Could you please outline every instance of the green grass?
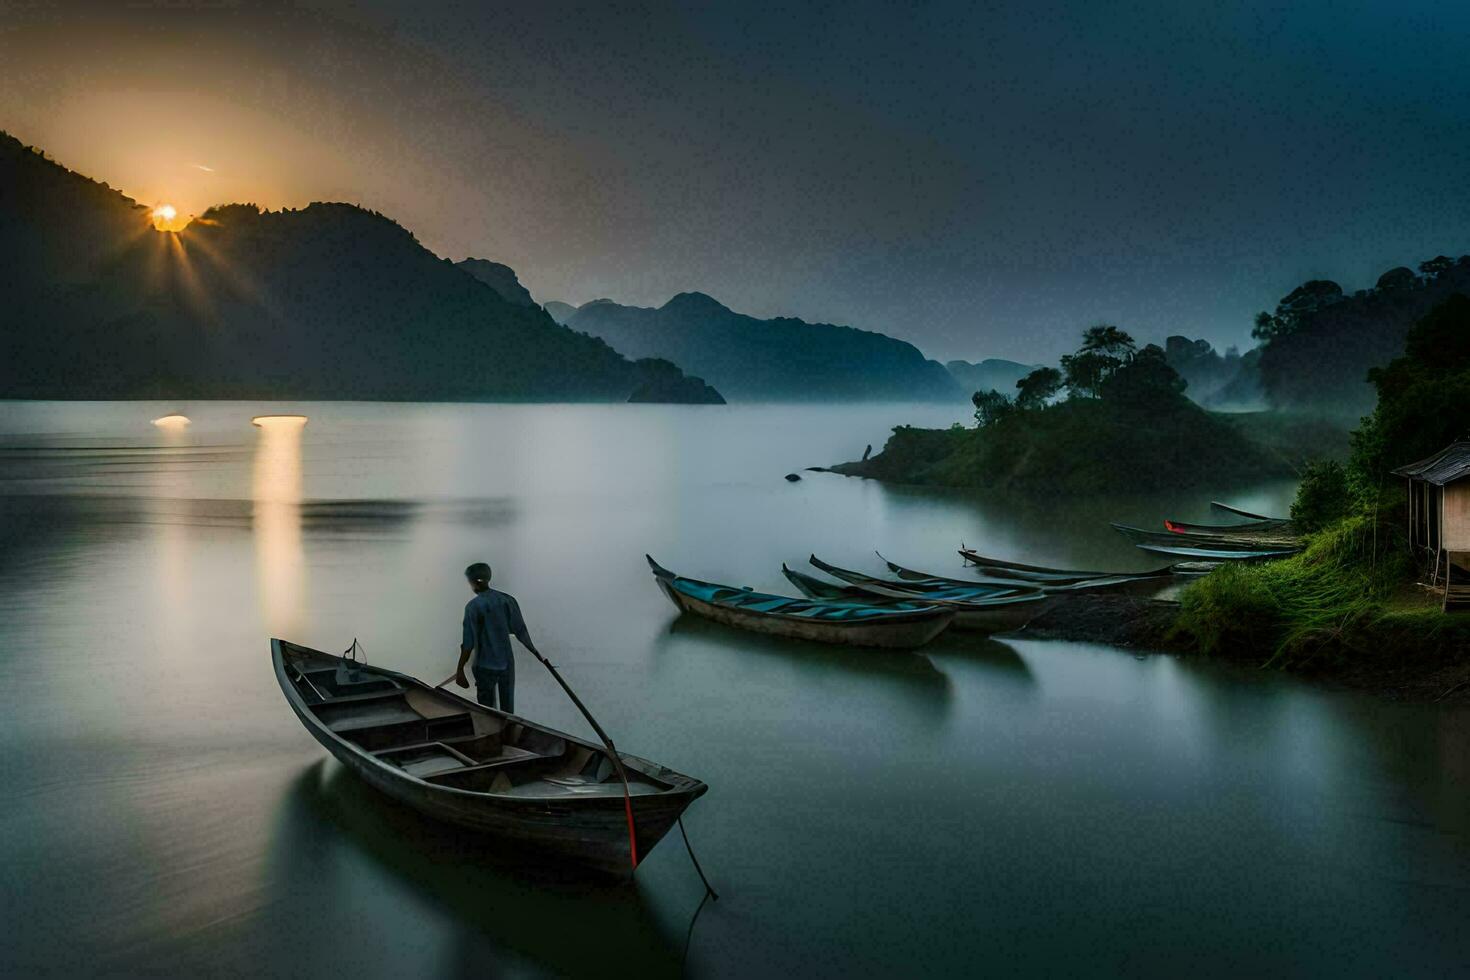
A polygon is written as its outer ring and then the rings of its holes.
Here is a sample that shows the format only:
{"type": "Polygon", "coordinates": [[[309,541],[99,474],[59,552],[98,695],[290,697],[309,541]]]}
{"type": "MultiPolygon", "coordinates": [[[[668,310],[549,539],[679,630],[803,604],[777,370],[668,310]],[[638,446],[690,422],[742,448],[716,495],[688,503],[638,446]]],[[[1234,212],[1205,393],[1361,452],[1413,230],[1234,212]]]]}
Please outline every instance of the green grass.
{"type": "Polygon", "coordinates": [[[1306,550],[1291,558],[1264,564],[1223,566],[1184,591],[1175,632],[1190,637],[1204,654],[1258,661],[1262,666],[1302,669],[1323,660],[1340,662],[1353,657],[1437,659],[1470,650],[1470,614],[1444,615],[1431,595],[1414,587],[1415,570],[1397,527],[1364,515],[1346,519],[1308,538],[1306,550]]]}

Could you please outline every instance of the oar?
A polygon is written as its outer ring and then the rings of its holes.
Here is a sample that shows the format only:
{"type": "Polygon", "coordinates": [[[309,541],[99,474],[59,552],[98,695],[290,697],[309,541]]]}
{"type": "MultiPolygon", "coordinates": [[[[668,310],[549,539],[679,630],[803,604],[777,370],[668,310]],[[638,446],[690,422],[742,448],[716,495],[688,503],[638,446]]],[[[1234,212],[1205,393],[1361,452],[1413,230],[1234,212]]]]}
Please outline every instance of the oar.
{"type": "MultiPolygon", "coordinates": [[[[635,826],[631,802],[631,792],[627,775],[613,742],[583,703],[551,663],[544,657],[533,651],[533,655],[544,665],[589,723],[607,749],[612,763],[624,786],[625,808],[629,836],[631,868],[636,869],[639,862],[636,845],[635,826]]],[[[434,686],[436,689],[444,686],[457,677],[458,671],[434,686]]]]}

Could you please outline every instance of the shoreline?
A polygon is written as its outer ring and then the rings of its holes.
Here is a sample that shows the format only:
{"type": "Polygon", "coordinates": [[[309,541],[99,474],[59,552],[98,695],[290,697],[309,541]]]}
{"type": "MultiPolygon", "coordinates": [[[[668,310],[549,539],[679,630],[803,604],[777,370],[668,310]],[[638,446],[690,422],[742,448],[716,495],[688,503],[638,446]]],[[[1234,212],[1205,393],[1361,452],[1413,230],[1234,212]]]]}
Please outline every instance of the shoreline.
{"type": "Polygon", "coordinates": [[[1360,650],[1326,651],[1310,669],[1265,668],[1258,657],[1237,657],[1200,653],[1192,638],[1175,629],[1180,606],[1178,601],[1130,596],[1078,595],[1041,614],[1020,630],[996,637],[1084,642],[1115,647],[1127,651],[1158,654],[1251,667],[1286,674],[1326,688],[1366,693],[1387,701],[1422,704],[1470,705],[1470,658],[1412,662],[1388,653],[1380,657],[1367,656],[1360,650]]]}

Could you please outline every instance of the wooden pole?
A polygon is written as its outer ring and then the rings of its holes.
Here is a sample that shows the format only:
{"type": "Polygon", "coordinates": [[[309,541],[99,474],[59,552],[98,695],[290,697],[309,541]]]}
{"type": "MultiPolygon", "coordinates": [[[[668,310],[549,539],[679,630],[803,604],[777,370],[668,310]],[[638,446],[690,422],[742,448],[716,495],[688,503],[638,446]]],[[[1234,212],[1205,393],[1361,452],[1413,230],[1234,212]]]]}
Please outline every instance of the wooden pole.
{"type": "Polygon", "coordinates": [[[570,699],[583,715],[607,748],[612,764],[623,783],[625,804],[625,812],[628,826],[631,868],[636,870],[639,860],[637,852],[635,823],[631,803],[631,792],[626,772],[613,742],[580,699],[561,676],[557,670],[544,656],[532,653],[548,670],[570,699]]]}
{"type": "MultiPolygon", "coordinates": [[[[544,657],[533,652],[534,656],[544,665],[591,726],[608,751],[612,763],[623,784],[624,791],[625,813],[628,828],[630,852],[630,862],[632,869],[636,869],[639,862],[636,841],[636,830],[631,801],[631,792],[628,777],[613,742],[580,699],[561,676],[555,667],[544,657]]],[[[457,676],[458,671],[434,686],[436,689],[444,686],[457,676]]]]}

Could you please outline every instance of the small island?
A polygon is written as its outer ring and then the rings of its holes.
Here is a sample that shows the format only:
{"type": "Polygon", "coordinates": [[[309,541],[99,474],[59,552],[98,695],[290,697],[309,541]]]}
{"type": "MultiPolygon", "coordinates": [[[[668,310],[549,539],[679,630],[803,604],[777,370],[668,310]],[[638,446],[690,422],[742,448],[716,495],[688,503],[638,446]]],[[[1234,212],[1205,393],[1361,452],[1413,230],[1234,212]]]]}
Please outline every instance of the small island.
{"type": "Polygon", "coordinates": [[[1207,411],[1185,397],[1187,384],[1156,344],[1138,348],[1131,335],[1113,325],[1099,325],[1086,330],[1079,350],[1062,358],[1059,367],[1039,367],[1017,380],[1014,400],[993,389],[974,393],[976,426],[933,430],[899,426],[881,451],[868,458],[831,467],[834,472],[914,485],[1071,495],[1178,488],[1292,476],[1292,454],[1251,437],[1245,417],[1207,411]]]}

